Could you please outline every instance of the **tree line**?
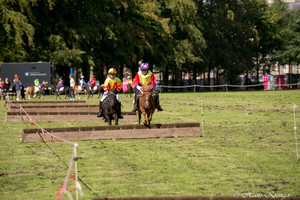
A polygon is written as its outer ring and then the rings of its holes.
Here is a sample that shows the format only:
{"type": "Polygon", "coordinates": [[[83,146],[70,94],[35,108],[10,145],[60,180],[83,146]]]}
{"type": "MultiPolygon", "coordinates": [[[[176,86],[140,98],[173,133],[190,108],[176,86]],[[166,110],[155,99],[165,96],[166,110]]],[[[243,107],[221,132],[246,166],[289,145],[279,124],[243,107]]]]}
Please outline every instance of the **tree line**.
{"type": "MultiPolygon", "coordinates": [[[[182,85],[182,74],[191,74],[190,82],[195,85],[197,76],[211,71],[217,71],[217,78],[223,76],[233,84],[236,76],[241,74],[248,75],[256,74],[256,79],[258,83],[258,71],[262,66],[266,71],[276,62],[283,64],[300,64],[300,10],[288,10],[286,3],[276,0],[272,5],[268,5],[266,0],[100,0],[5,0],[0,2],[0,62],[25,62],[50,61],[56,64],[56,73],[67,74],[70,67],[80,70],[87,76],[92,68],[97,78],[103,83],[108,68],[114,67],[118,70],[118,74],[122,79],[124,66],[128,67],[132,74],[136,73],[139,61],[148,62],[151,68],[162,72],[163,85],[182,85]]],[[[210,72],[206,84],[210,83],[210,72]]],[[[246,79],[246,83],[250,84],[250,80],[246,79]]]]}

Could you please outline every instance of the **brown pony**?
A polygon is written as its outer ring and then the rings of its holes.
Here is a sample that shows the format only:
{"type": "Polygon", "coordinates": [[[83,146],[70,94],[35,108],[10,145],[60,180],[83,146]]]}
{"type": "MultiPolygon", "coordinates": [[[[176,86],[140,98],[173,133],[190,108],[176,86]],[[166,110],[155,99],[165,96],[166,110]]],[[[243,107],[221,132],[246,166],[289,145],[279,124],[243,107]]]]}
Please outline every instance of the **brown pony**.
{"type": "Polygon", "coordinates": [[[153,114],[156,108],[156,106],[153,98],[151,92],[153,89],[154,88],[149,85],[143,85],[142,88],[143,93],[138,95],[140,100],[139,99],[138,114],[139,123],[140,125],[141,117],[142,112],[144,116],[144,125],[150,125],[150,123],[152,119],[153,114]],[[146,117],[147,114],[147,119],[146,117]]]}
{"type": "Polygon", "coordinates": [[[43,94],[44,96],[44,90],[42,90],[35,86],[28,86],[26,92],[26,98],[29,99],[30,99],[31,95],[34,99],[37,95],[38,94],[40,94],[40,99],[43,99],[44,98],[43,94]]]}
{"type": "Polygon", "coordinates": [[[130,97],[132,97],[133,89],[132,85],[129,83],[127,85],[127,89],[125,93],[128,94],[130,94],[130,97]]]}

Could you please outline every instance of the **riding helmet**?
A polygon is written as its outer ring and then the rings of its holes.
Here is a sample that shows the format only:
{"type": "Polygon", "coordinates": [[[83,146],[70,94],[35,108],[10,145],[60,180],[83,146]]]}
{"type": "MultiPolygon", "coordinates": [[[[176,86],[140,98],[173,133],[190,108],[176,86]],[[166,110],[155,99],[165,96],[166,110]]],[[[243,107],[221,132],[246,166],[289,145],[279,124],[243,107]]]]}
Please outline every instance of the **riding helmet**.
{"type": "Polygon", "coordinates": [[[142,63],[140,67],[141,70],[149,70],[149,66],[148,63],[142,63]]]}
{"type": "Polygon", "coordinates": [[[110,68],[108,72],[108,74],[115,75],[117,73],[116,69],[112,68],[110,68]]]}

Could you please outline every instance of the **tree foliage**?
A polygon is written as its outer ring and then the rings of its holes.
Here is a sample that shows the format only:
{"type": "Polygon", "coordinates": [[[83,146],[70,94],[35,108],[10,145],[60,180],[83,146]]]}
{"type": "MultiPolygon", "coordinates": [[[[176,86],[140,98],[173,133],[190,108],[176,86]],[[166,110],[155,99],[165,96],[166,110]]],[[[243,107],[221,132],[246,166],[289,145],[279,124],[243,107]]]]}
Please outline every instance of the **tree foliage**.
{"type": "Polygon", "coordinates": [[[137,70],[139,61],[149,62],[152,68],[163,72],[164,83],[168,84],[169,76],[172,75],[175,84],[181,84],[182,73],[192,73],[195,83],[197,74],[216,70],[233,82],[236,75],[252,73],[254,67],[259,68],[265,61],[270,56],[284,63],[299,63],[300,56],[299,49],[299,11],[290,11],[280,0],[276,0],[272,6],[268,5],[265,0],[208,0],[204,1],[190,0],[108,0],[95,1],[85,0],[80,1],[76,0],[7,0],[0,2],[0,62],[52,61],[58,66],[76,67],[87,74],[92,66],[96,75],[102,82],[108,67],[115,67],[122,74],[124,65],[128,67],[134,74],[137,70]]]}

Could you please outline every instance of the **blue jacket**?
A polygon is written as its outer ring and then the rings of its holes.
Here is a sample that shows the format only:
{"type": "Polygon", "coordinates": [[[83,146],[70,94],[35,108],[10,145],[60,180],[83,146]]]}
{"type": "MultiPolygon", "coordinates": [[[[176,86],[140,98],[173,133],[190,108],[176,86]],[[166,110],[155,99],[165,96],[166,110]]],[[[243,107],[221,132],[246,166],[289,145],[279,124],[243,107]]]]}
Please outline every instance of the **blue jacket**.
{"type": "Polygon", "coordinates": [[[14,83],[15,87],[16,92],[17,91],[21,89],[21,85],[22,85],[21,81],[17,82],[14,83]]]}

